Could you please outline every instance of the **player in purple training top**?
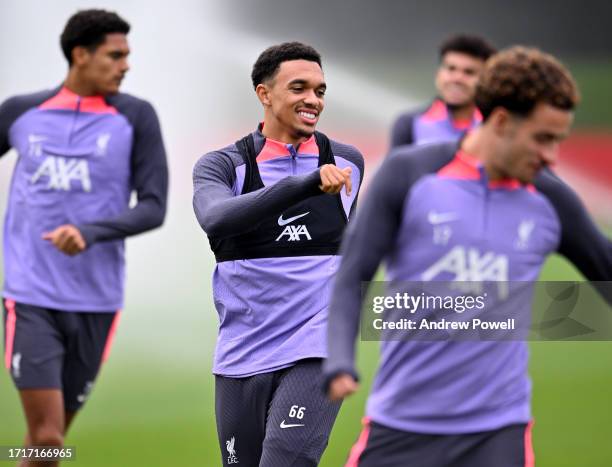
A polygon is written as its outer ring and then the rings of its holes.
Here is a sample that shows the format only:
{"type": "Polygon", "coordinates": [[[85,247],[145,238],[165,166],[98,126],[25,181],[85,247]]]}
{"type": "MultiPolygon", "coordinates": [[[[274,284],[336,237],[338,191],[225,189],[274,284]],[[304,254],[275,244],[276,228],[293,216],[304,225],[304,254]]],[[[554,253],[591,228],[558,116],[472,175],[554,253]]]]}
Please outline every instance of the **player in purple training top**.
{"type": "Polygon", "coordinates": [[[107,356],[123,302],[124,288],[124,238],[161,226],[165,215],[168,178],[165,152],[157,116],[150,103],[118,91],[128,68],[128,23],[114,13],[101,10],[83,10],[69,18],[61,37],[61,46],[70,67],[63,84],[51,90],[9,98],[0,107],[0,156],[13,147],[18,156],[12,179],[4,228],[4,361],[20,394],[27,422],[26,445],[61,446],[69,425],[91,391],[101,363],[107,356]],[[129,203],[132,190],[137,193],[137,203],[131,208],[129,203]]]}
{"type": "MultiPolygon", "coordinates": [[[[557,157],[559,142],[568,134],[579,92],[569,72],[554,58],[535,49],[513,47],[488,59],[475,97],[485,122],[459,142],[397,148],[385,161],[371,184],[360,212],[348,230],[342,249],[343,256],[330,307],[329,332],[329,356],[325,368],[329,394],[334,401],[347,396],[357,389],[354,350],[362,301],[361,282],[370,280],[383,259],[388,281],[430,281],[535,282],[547,255],[557,251],[573,262],[589,281],[608,281],[612,279],[612,242],[597,229],[573,191],[547,168],[557,157]]],[[[380,363],[368,402],[366,427],[347,465],[365,467],[405,466],[434,467],[514,467],[535,465],[530,440],[530,407],[531,385],[528,375],[528,348],[524,340],[494,341],[403,341],[386,339],[391,333],[383,332],[380,363]]],[[[530,312],[531,302],[521,301],[513,310],[530,312]]],[[[610,291],[603,294],[611,303],[610,291]]]]}
{"type": "Polygon", "coordinates": [[[363,158],[355,148],[329,139],[315,129],[323,109],[326,87],[319,52],[304,44],[293,42],[270,47],[259,56],[252,69],[252,82],[264,111],[263,121],[255,131],[231,145],[203,156],[194,167],[194,208],[198,220],[208,237],[217,262],[213,278],[214,300],[220,322],[214,362],[217,429],[223,465],[280,467],[317,465],[325,447],[340,404],[329,402],[319,389],[322,383],[321,362],[327,355],[325,333],[331,283],[339,263],[338,250],[344,229],[353,212],[363,173],[363,158]]]}
{"type": "Polygon", "coordinates": [[[482,117],[474,102],[476,86],[485,62],[496,50],[484,38],[468,35],[456,35],[450,37],[443,42],[439,49],[440,64],[436,74],[435,83],[438,95],[434,101],[424,109],[413,111],[400,115],[394,123],[391,134],[391,148],[408,144],[418,144],[447,141],[456,141],[469,130],[481,123],[482,117]]]}

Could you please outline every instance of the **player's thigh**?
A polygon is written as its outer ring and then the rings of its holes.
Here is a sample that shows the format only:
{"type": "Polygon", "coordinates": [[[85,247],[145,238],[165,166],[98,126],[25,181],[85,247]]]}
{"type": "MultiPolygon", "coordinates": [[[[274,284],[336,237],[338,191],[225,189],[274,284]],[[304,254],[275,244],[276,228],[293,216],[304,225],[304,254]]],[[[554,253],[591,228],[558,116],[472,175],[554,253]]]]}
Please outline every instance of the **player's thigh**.
{"type": "Polygon", "coordinates": [[[18,389],[62,389],[62,380],[61,376],[65,349],[64,340],[60,329],[51,312],[45,308],[19,303],[6,299],[4,303],[4,363],[18,389]]]}
{"type": "Polygon", "coordinates": [[[359,442],[354,446],[346,466],[351,467],[389,467],[399,465],[410,467],[489,467],[493,465],[497,467],[522,467],[533,464],[527,463],[525,439],[526,425],[514,425],[497,430],[478,433],[451,435],[438,435],[414,433],[397,430],[371,422],[364,430],[359,442]]]}
{"type": "Polygon", "coordinates": [[[258,466],[262,450],[262,445],[264,438],[267,413],[274,389],[276,374],[272,372],[244,378],[233,378],[215,375],[215,410],[219,443],[223,465],[258,466]]]}
{"type": "Polygon", "coordinates": [[[531,425],[521,424],[508,426],[491,432],[474,435],[482,437],[477,444],[475,443],[474,447],[465,453],[453,467],[487,467],[493,465],[497,467],[522,467],[534,465],[531,443],[531,425]]]}
{"type": "Polygon", "coordinates": [[[67,344],[62,377],[65,408],[69,412],[75,412],[80,409],[87,399],[92,390],[105,355],[109,351],[120,314],[119,312],[59,312],[58,317],[61,321],[67,344]]]}
{"type": "Polygon", "coordinates": [[[317,465],[327,445],[332,428],[340,408],[340,403],[329,401],[323,391],[323,385],[320,359],[301,360],[294,366],[286,370],[275,392],[268,416],[261,465],[266,467],[313,466],[317,465]]]}
{"type": "Polygon", "coordinates": [[[413,433],[397,430],[366,420],[358,440],[352,448],[345,467],[446,467],[447,465],[443,459],[444,451],[444,436],[439,436],[413,433]]]}
{"type": "Polygon", "coordinates": [[[61,443],[62,436],[65,430],[64,405],[61,389],[22,389],[19,392],[27,424],[29,441],[38,444],[43,444],[48,443],[52,444],[61,443]]]}

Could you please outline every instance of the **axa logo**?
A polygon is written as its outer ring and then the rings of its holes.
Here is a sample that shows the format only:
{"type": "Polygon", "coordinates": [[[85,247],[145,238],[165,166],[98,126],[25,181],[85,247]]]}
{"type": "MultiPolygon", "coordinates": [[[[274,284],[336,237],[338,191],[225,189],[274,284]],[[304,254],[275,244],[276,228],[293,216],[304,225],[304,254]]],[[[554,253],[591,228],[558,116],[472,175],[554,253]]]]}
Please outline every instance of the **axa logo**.
{"type": "Polygon", "coordinates": [[[508,259],[507,255],[499,254],[489,251],[482,254],[477,248],[467,248],[458,245],[454,247],[425,271],[422,275],[423,281],[429,281],[434,279],[442,273],[449,273],[454,275],[453,280],[460,281],[508,281],[508,259]]]}
{"type": "Polygon", "coordinates": [[[306,225],[287,225],[292,222],[309,214],[309,212],[301,214],[285,219],[284,220],[283,215],[279,216],[278,221],[278,225],[282,227],[283,226],[285,227],[279,236],[277,237],[275,241],[278,242],[286,236],[288,241],[300,241],[303,234],[306,240],[312,240],[312,239],[306,225]]]}
{"type": "Polygon", "coordinates": [[[71,191],[71,181],[79,181],[84,192],[90,192],[92,187],[89,168],[87,160],[54,156],[47,156],[40,165],[29,181],[33,184],[38,182],[46,178],[47,184],[47,188],[57,190],[71,191]]]}
{"type": "Polygon", "coordinates": [[[500,282],[500,298],[507,298],[507,284],[509,277],[509,260],[507,255],[500,254],[490,251],[482,253],[476,248],[468,248],[459,245],[454,247],[446,254],[427,269],[422,275],[422,281],[430,281],[435,279],[441,274],[447,273],[453,276],[451,280],[459,282],[473,283],[492,282],[500,282]]]}

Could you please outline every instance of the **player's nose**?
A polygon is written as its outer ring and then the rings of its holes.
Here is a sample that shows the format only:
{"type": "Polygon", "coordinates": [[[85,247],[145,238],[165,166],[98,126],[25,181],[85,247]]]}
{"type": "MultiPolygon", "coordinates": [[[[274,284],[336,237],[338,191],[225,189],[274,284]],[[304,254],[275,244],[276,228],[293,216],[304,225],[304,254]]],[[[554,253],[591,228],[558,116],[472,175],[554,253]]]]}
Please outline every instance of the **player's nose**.
{"type": "Polygon", "coordinates": [[[559,155],[559,143],[555,142],[547,145],[542,148],[541,149],[539,154],[540,158],[544,164],[549,165],[553,165],[557,162],[559,155]]]}
{"type": "Polygon", "coordinates": [[[313,107],[318,107],[320,102],[319,98],[314,90],[309,90],[304,97],[304,103],[313,107]]]}

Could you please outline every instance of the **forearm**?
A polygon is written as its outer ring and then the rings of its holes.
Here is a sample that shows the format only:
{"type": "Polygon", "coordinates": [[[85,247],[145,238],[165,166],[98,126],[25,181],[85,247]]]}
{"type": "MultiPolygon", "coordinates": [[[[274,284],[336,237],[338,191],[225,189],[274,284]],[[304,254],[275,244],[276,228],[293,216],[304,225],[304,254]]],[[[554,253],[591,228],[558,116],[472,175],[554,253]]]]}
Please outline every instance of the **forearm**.
{"type": "Polygon", "coordinates": [[[217,238],[238,235],[253,229],[264,219],[272,215],[279,215],[285,210],[298,202],[310,197],[324,194],[319,188],[320,180],[319,171],[317,170],[307,175],[286,177],[275,184],[243,195],[234,196],[227,187],[221,186],[213,180],[207,180],[205,176],[196,180],[196,188],[193,201],[194,210],[199,223],[208,235],[217,238]]]}
{"type": "Polygon", "coordinates": [[[355,368],[355,344],[359,328],[362,303],[362,284],[371,280],[384,257],[393,247],[399,226],[403,203],[409,189],[408,183],[402,183],[402,178],[397,176],[403,168],[401,161],[388,158],[375,177],[354,220],[350,225],[343,241],[341,250],[342,260],[336,278],[329,310],[328,333],[328,357],[324,369],[327,384],[338,373],[348,373],[357,379],[357,372],[355,368]]]}
{"type": "Polygon", "coordinates": [[[165,215],[165,204],[162,200],[153,197],[143,199],[133,208],[131,208],[115,218],[76,226],[79,230],[84,238],[88,247],[95,243],[120,239],[139,234],[153,229],[162,225],[165,215]]]}

